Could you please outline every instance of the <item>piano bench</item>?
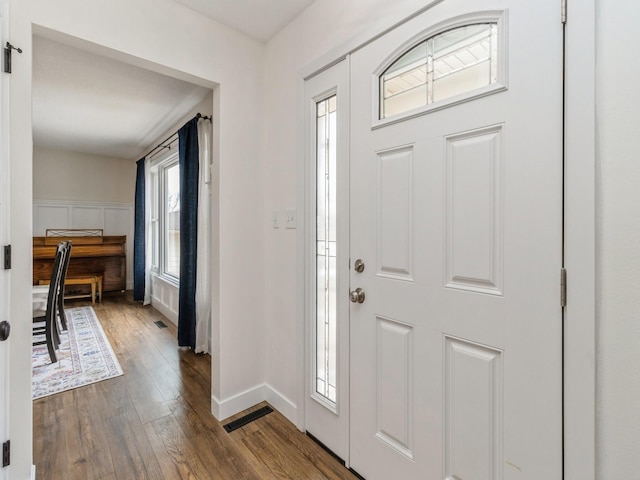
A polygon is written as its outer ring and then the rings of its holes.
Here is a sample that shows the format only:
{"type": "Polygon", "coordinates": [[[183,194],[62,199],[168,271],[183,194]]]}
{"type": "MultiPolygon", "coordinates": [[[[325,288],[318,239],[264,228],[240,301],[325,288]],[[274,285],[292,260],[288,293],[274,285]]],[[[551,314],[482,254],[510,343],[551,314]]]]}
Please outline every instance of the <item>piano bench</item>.
{"type": "MultiPolygon", "coordinates": [[[[72,285],[91,285],[91,294],[81,294],[69,296],[65,295],[65,299],[85,298],[90,296],[92,301],[92,305],[95,305],[96,293],[98,294],[99,301],[102,302],[102,289],[103,275],[90,275],[84,276],[66,277],[65,286],[72,285]]],[[[39,280],[39,285],[48,285],[51,281],[46,279],[44,280],[39,280]]]]}

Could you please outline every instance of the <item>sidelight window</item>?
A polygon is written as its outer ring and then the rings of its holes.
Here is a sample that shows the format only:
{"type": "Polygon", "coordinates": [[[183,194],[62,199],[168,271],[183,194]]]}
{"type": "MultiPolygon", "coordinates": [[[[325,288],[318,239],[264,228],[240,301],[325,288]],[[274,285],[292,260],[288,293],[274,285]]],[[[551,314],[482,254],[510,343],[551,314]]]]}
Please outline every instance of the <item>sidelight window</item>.
{"type": "Polygon", "coordinates": [[[316,340],[315,351],[315,369],[316,375],[315,392],[334,404],[336,400],[337,364],[337,298],[336,293],[337,271],[337,155],[336,133],[337,117],[337,98],[336,95],[316,103],[316,248],[316,310],[315,333],[316,340]]]}

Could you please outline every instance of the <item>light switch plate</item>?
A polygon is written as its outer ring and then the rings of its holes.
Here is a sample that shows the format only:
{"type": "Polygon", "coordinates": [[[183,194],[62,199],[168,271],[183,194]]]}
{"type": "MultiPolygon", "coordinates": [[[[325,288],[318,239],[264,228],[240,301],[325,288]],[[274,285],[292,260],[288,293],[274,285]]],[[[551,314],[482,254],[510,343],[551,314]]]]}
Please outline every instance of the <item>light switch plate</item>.
{"type": "Polygon", "coordinates": [[[272,213],[272,225],[274,229],[276,229],[280,228],[280,213],[278,209],[274,209],[272,213]]]}
{"type": "Polygon", "coordinates": [[[296,214],[296,210],[294,209],[286,209],[286,220],[285,224],[287,229],[294,229],[297,227],[296,214]]]}

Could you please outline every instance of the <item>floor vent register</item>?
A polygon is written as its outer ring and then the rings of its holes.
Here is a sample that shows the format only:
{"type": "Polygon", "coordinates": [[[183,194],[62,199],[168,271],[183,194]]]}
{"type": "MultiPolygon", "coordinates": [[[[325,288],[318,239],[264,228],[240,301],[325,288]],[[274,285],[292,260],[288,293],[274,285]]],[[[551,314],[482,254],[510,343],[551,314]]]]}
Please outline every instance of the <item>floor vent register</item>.
{"type": "Polygon", "coordinates": [[[225,425],[224,424],[224,429],[229,433],[242,427],[274,411],[270,406],[265,406],[244,416],[225,425]]]}

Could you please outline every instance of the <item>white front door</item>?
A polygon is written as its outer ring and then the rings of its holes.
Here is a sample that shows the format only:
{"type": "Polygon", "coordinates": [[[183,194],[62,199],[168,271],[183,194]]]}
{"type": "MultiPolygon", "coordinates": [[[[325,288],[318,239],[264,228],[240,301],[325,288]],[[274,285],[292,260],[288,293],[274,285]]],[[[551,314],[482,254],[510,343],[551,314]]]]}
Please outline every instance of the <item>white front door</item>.
{"type": "Polygon", "coordinates": [[[562,479],[562,313],[559,283],[562,260],[562,34],[559,0],[445,0],[355,52],[351,57],[350,286],[353,294],[350,323],[350,466],[368,480],[410,479],[487,480],[510,479],[562,479]],[[365,264],[361,273],[352,268],[358,258],[365,264]]]}

